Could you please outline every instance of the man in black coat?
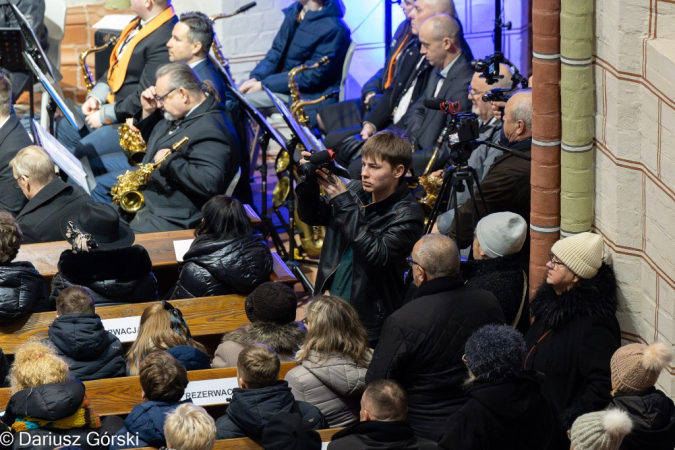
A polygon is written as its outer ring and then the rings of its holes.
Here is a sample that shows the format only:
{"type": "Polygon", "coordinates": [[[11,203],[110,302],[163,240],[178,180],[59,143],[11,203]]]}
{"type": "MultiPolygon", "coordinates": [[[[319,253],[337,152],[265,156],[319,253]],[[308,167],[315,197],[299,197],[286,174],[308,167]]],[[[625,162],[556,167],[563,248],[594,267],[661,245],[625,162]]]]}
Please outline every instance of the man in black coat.
{"type": "Polygon", "coordinates": [[[63,240],[60,230],[61,218],[78,211],[84,203],[90,201],[89,195],[80,187],[74,184],[66,183],[56,176],[54,163],[49,156],[42,148],[35,146],[28,146],[20,151],[9,163],[12,169],[14,179],[28,201],[16,218],[24,234],[23,243],[49,242],[63,240]]]}
{"type": "Polygon", "coordinates": [[[15,216],[19,213],[26,203],[27,199],[20,190],[13,187],[15,182],[9,162],[16,155],[18,151],[32,144],[31,140],[16,114],[11,113],[12,86],[8,77],[0,72],[0,209],[10,212],[15,216]]]}
{"type": "Polygon", "coordinates": [[[126,376],[126,364],[122,344],[118,338],[105,330],[100,318],[95,312],[94,300],[86,288],[79,286],[72,286],[63,290],[59,296],[56,303],[57,317],[49,328],[48,335],[58,354],[64,357],[69,367],[70,377],[83,381],[126,376]]]}
{"type": "Polygon", "coordinates": [[[447,417],[461,407],[467,400],[463,388],[466,370],[462,361],[466,341],[474,331],[487,324],[504,324],[504,316],[497,300],[492,293],[465,284],[459,272],[460,262],[457,247],[450,238],[440,235],[426,235],[416,243],[409,259],[414,281],[418,288],[413,300],[394,313],[386,320],[366,376],[367,383],[381,379],[396,379],[408,393],[409,401],[408,419],[417,436],[436,441],[441,437],[447,417]]]}
{"type": "Polygon", "coordinates": [[[157,84],[145,91],[142,96],[143,108],[140,121],[137,125],[147,143],[147,151],[143,163],[159,164],[152,174],[143,193],[146,206],[132,216],[126,213],[123,217],[135,232],[143,233],[194,228],[202,218],[201,208],[204,203],[215,195],[231,193],[240,172],[239,146],[233,126],[224,110],[213,95],[207,95],[195,73],[183,63],[171,63],[160,68],[157,72],[157,84]],[[184,138],[188,139],[178,150],[171,149],[184,138]]]}

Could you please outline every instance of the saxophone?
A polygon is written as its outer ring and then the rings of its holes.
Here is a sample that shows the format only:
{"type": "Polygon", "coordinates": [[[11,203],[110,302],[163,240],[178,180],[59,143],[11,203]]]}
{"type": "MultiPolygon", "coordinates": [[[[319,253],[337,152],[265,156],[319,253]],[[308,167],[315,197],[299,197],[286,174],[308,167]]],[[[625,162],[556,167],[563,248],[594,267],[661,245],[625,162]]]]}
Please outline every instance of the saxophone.
{"type": "Polygon", "coordinates": [[[422,207],[428,220],[438,197],[439,192],[442,186],[442,177],[434,177],[430,175],[431,170],[439,153],[442,143],[447,134],[447,126],[439,136],[436,142],[435,148],[431,158],[428,163],[425,169],[424,174],[419,177],[419,183],[422,185],[426,192],[425,197],[418,201],[422,207]]]}
{"type": "Polygon", "coordinates": [[[134,130],[126,123],[123,124],[118,127],[118,133],[120,136],[119,143],[128,159],[128,163],[133,166],[140,166],[147,150],[146,144],[141,135],[140,132],[134,130]]]}
{"type": "Polygon", "coordinates": [[[318,103],[329,97],[324,96],[310,102],[305,102],[303,105],[298,103],[302,101],[299,88],[295,78],[300,72],[317,68],[322,65],[326,65],[329,61],[329,56],[325,56],[312,65],[308,66],[303,64],[292,69],[288,72],[288,85],[291,95],[291,112],[298,122],[299,123],[304,126],[309,126],[309,118],[304,110],[304,106],[318,103]]]}
{"type": "Polygon", "coordinates": [[[133,171],[127,171],[123,174],[118,176],[116,184],[112,186],[111,193],[113,199],[113,203],[119,205],[122,210],[128,213],[134,213],[139,211],[145,204],[144,197],[141,191],[147,184],[154,171],[172,154],[178,150],[190,139],[186,136],[172,145],[172,149],[163,157],[158,161],[154,163],[150,162],[142,165],[137,169],[133,171]]]}
{"type": "Polygon", "coordinates": [[[114,35],[108,39],[105,43],[100,46],[94,47],[89,48],[83,51],[79,56],[78,60],[80,68],[82,72],[83,78],[87,91],[90,92],[93,88],[95,84],[95,81],[89,68],[86,62],[87,56],[91,53],[96,53],[104,50],[112,46],[114,46],[119,38],[118,36],[114,35]]]}
{"type": "MultiPolygon", "coordinates": [[[[214,29],[213,34],[213,40],[211,48],[215,57],[222,66],[227,69],[229,62],[227,58],[225,58],[222,52],[222,46],[219,41],[217,34],[214,29]]],[[[252,2],[244,5],[232,13],[224,13],[216,14],[209,16],[213,25],[217,19],[229,18],[244,12],[256,6],[257,4],[256,2],[252,2]]]]}

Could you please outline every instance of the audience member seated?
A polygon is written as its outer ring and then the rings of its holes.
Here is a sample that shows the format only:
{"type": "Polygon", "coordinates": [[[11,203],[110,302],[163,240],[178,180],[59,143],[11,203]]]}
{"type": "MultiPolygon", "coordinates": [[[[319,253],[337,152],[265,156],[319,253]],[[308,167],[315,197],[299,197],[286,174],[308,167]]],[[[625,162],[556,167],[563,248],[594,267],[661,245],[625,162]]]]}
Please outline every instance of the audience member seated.
{"type": "Polygon", "coordinates": [[[614,409],[610,410],[588,413],[581,416],[575,421],[570,431],[571,441],[571,445],[570,450],[615,450],[624,448],[622,442],[627,434],[631,431],[633,424],[628,414],[622,411],[614,409]]]}
{"type": "Polygon", "coordinates": [[[406,420],[406,416],[408,408],[406,393],[398,382],[391,380],[378,380],[369,384],[361,399],[360,422],[352,425],[336,433],[328,445],[328,450],[367,450],[371,449],[408,450],[433,449],[438,448],[435,444],[424,441],[420,442],[410,425],[406,420]]]}
{"type": "Polygon", "coordinates": [[[540,383],[535,372],[525,372],[523,366],[526,354],[525,341],[520,333],[506,325],[486,325],[473,333],[466,343],[463,359],[469,371],[469,377],[466,383],[467,403],[448,418],[445,433],[439,444],[440,448],[456,450],[491,450],[499,448],[526,450],[546,450],[552,434],[554,421],[552,409],[541,393],[540,383]]]}
{"type": "Polygon", "coordinates": [[[250,323],[242,326],[235,330],[225,333],[222,340],[215,353],[212,367],[237,367],[238,356],[244,347],[253,343],[261,343],[270,347],[282,361],[293,361],[297,352],[305,339],[306,329],[301,323],[295,322],[297,303],[297,299],[293,290],[289,287],[280,283],[266,282],[254,290],[247,298],[245,302],[245,311],[250,323]]]}
{"type": "Polygon", "coordinates": [[[141,316],[140,325],[137,338],[130,348],[126,355],[127,371],[128,375],[138,375],[140,364],[149,353],[155,350],[168,350],[174,347],[187,346],[192,348],[181,349],[179,353],[189,360],[201,360],[204,356],[199,353],[205,353],[205,346],[192,339],[189,328],[183,317],[181,311],[165,301],[161,303],[148,307],[141,316]]]}
{"type": "Polygon", "coordinates": [[[655,343],[648,346],[636,343],[627,345],[618,349],[611,359],[612,395],[610,406],[624,411],[631,417],[633,424],[632,431],[625,437],[620,450],[670,450],[675,448],[675,404],[665,393],[655,387],[656,382],[663,369],[667,367],[672,358],[672,351],[662,343],[655,343]]]}
{"type": "Polygon", "coordinates": [[[21,124],[18,117],[12,110],[12,85],[8,76],[0,71],[0,210],[5,210],[16,216],[26,204],[27,200],[21,191],[14,188],[15,181],[9,162],[14,158],[18,151],[33,144],[25,129],[21,124]]]}
{"type": "MultiPolygon", "coordinates": [[[[477,221],[491,213],[507,211],[519,214],[529,225],[530,211],[530,185],[531,162],[505,152],[494,161],[482,183],[482,192],[475,191],[475,202],[478,213],[477,221]]],[[[529,156],[531,150],[532,134],[532,89],[519,90],[509,99],[506,105],[503,125],[500,138],[500,144],[529,156]]],[[[465,202],[458,210],[460,222],[459,230],[456,231],[455,223],[457,218],[454,218],[448,230],[449,236],[453,238],[462,249],[471,245],[474,229],[473,216],[474,212],[472,202],[465,202]]],[[[520,253],[522,263],[525,268],[529,265],[529,239],[527,239],[520,253]]]]}
{"type": "Polygon", "coordinates": [[[515,213],[507,212],[501,212],[488,215],[478,222],[473,243],[473,260],[460,262],[460,269],[462,276],[468,284],[492,292],[499,302],[507,323],[514,327],[518,324],[523,311],[525,316],[529,317],[526,302],[528,287],[527,278],[521,266],[518,253],[521,249],[527,236],[527,224],[524,219],[515,213]]]}
{"type": "Polygon", "coordinates": [[[320,450],[322,447],[321,437],[318,432],[311,428],[312,424],[304,420],[299,414],[282,412],[275,415],[269,420],[263,431],[261,443],[265,450],[320,450]]]}
{"type": "MultiPolygon", "coordinates": [[[[97,445],[89,445],[87,437],[98,437],[89,433],[97,433],[101,426],[99,418],[91,406],[85,392],[85,387],[81,381],[69,379],[68,365],[65,360],[57,355],[51,346],[40,342],[31,342],[20,346],[16,353],[9,376],[12,395],[6,407],[0,426],[6,432],[15,432],[14,448],[28,448],[36,450],[51,450],[55,447],[54,442],[79,442],[82,450],[99,449],[97,445]],[[30,441],[28,446],[21,446],[18,433],[28,433],[30,441]]],[[[28,439],[24,434],[23,441],[25,444],[28,439]]],[[[94,444],[97,439],[89,439],[94,444]]]]}
{"type": "Polygon", "coordinates": [[[126,376],[126,367],[122,345],[118,338],[105,330],[100,318],[95,312],[95,305],[93,297],[87,288],[79,286],[72,286],[63,290],[56,301],[56,318],[49,328],[48,335],[57,352],[68,364],[71,377],[82,381],[118,377],[126,376]]]}
{"type": "Polygon", "coordinates": [[[178,361],[166,352],[159,350],[148,354],[142,361],[140,365],[140,382],[142,389],[144,402],[134,407],[124,421],[124,426],[117,432],[117,436],[130,436],[135,441],[135,445],[111,445],[110,450],[148,446],[159,447],[167,444],[164,432],[166,416],[180,405],[192,400],[180,401],[188,384],[187,371],[178,361]]]}
{"type": "Polygon", "coordinates": [[[309,304],[305,321],[308,330],[306,340],[294,359],[301,365],[288,372],[285,377],[296,400],[307,402],[319,408],[331,427],[342,427],[358,421],[359,402],[365,387],[365,375],[373,353],[368,346],[367,334],[354,308],[342,299],[335,296],[318,296],[309,304]]]}
{"type": "MultiPolygon", "coordinates": [[[[263,88],[265,87],[283,101],[289,104],[290,94],[288,72],[295,67],[305,64],[309,66],[328,56],[328,63],[317,68],[299,73],[294,79],[304,100],[313,100],[339,89],[342,76],[342,69],[347,51],[351,41],[349,29],[343,20],[345,9],[342,0],[299,0],[283,10],[284,20],[266,56],[250,73],[250,78],[239,87],[240,92],[246,95],[246,99],[264,114],[270,114],[275,111],[271,101],[263,88]]],[[[308,107],[305,110],[315,122],[315,110],[322,106],[336,102],[336,99],[330,99],[308,107]]]]}
{"type": "Polygon", "coordinates": [[[242,204],[236,199],[220,194],[206,202],[202,208],[203,219],[195,231],[196,238],[183,258],[184,264],[170,298],[175,299],[232,294],[236,293],[246,295],[251,293],[253,289],[267,280],[273,269],[273,260],[269,248],[260,235],[251,235],[250,221],[242,204]]]}
{"type": "Polygon", "coordinates": [[[216,420],[217,438],[224,439],[243,437],[248,437],[254,439],[260,439],[269,420],[277,414],[283,412],[299,414],[306,421],[311,423],[314,430],[327,428],[328,426],[321,412],[315,407],[307,403],[296,401],[286,381],[278,381],[280,366],[280,359],[271,348],[263,344],[251,344],[243,349],[239,355],[237,362],[237,374],[239,387],[233,390],[232,399],[224,415],[216,420]]]}
{"type": "Polygon", "coordinates": [[[392,379],[398,381],[405,389],[409,397],[408,419],[417,436],[436,441],[441,437],[447,418],[465,404],[467,400],[463,387],[466,371],[462,358],[466,341],[474,331],[487,324],[504,324],[504,316],[498,302],[492,293],[464,283],[460,271],[460,260],[456,244],[444,235],[425,235],[415,244],[409,262],[415,284],[418,288],[413,299],[386,319],[380,340],[375,350],[366,378],[368,383],[381,379],[392,379]]]}
{"type": "Polygon", "coordinates": [[[164,434],[166,438],[166,448],[171,448],[175,450],[211,450],[214,445],[216,434],[216,429],[214,420],[202,407],[189,403],[183,403],[172,412],[167,415],[164,424],[164,434]]]}
{"type": "Polygon", "coordinates": [[[0,322],[8,322],[32,311],[38,312],[55,310],[49,301],[43,276],[39,274],[31,262],[12,262],[18,254],[22,241],[22,230],[9,212],[0,211],[0,322]]]}
{"type": "Polygon", "coordinates": [[[553,245],[546,278],[532,299],[530,305],[530,313],[534,320],[526,336],[526,340],[529,351],[525,365],[526,369],[533,369],[546,375],[541,389],[554,410],[557,424],[549,449],[569,449],[570,442],[566,433],[576,418],[583,414],[601,410],[610,403],[611,379],[610,360],[620,345],[620,328],[615,316],[618,304],[616,279],[612,267],[605,262],[602,236],[586,232],[564,238],[553,245]]]}
{"type": "Polygon", "coordinates": [[[60,230],[60,226],[62,218],[80,210],[85,203],[90,201],[90,196],[78,185],[63,182],[56,174],[56,166],[46,151],[37,146],[28,146],[18,152],[10,162],[15,183],[22,191],[28,201],[16,218],[24,233],[24,243],[29,243],[59,241],[63,239],[60,230]]]}
{"type": "Polygon", "coordinates": [[[72,250],[66,250],[61,253],[58,264],[58,273],[52,278],[50,300],[55,303],[62,290],[73,285],[85,286],[90,290],[97,306],[131,303],[148,302],[158,299],[157,281],[152,271],[152,262],[146,249],[139,245],[132,245],[135,238],[133,231],[121,221],[114,208],[106,204],[90,202],[83,205],[80,210],[62,218],[60,229],[63,235],[73,246],[72,250]]]}

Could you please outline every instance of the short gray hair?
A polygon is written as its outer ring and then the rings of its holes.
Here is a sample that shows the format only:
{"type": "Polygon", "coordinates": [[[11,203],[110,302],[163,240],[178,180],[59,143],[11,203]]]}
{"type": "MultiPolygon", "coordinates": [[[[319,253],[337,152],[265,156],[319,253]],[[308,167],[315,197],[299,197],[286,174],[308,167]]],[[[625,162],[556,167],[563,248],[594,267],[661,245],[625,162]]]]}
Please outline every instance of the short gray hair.
{"type": "Polygon", "coordinates": [[[439,234],[429,234],[422,237],[418,242],[415,258],[417,263],[423,268],[429,280],[454,275],[458,273],[460,260],[457,246],[453,240],[447,236],[439,234]]]}
{"type": "Polygon", "coordinates": [[[18,175],[24,175],[31,179],[37,185],[46,185],[56,177],[55,167],[54,163],[48,153],[39,146],[31,145],[19,151],[13,159],[8,163],[18,175]]]}
{"type": "Polygon", "coordinates": [[[214,33],[211,19],[206,14],[195,11],[181,14],[180,21],[188,27],[187,37],[190,43],[200,42],[202,46],[201,52],[207,56],[214,39],[214,33]]]}

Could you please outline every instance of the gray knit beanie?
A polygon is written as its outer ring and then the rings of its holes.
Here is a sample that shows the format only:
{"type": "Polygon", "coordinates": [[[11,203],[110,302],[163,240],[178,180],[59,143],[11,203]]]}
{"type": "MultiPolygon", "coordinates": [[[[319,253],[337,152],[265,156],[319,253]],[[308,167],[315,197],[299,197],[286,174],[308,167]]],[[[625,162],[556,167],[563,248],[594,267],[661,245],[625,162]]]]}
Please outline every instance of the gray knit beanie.
{"type": "Polygon", "coordinates": [[[489,258],[495,258],[505,256],[516,253],[520,251],[525,241],[527,233],[527,224],[525,220],[517,214],[510,212],[497,212],[489,215],[480,220],[476,227],[476,236],[483,251],[489,258]]]}
{"type": "Polygon", "coordinates": [[[467,366],[478,381],[486,381],[499,382],[512,377],[523,371],[526,352],[526,346],[523,336],[516,330],[506,325],[486,325],[474,332],[467,341],[465,347],[465,358],[467,366]]]}
{"type": "Polygon", "coordinates": [[[576,419],[571,428],[571,442],[574,450],[614,450],[618,449],[625,436],[632,430],[632,422],[629,416],[626,412],[616,409],[610,409],[601,411],[585,414],[576,419]]]}

